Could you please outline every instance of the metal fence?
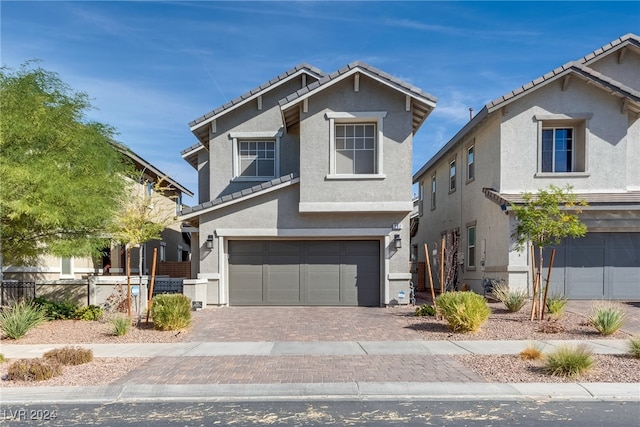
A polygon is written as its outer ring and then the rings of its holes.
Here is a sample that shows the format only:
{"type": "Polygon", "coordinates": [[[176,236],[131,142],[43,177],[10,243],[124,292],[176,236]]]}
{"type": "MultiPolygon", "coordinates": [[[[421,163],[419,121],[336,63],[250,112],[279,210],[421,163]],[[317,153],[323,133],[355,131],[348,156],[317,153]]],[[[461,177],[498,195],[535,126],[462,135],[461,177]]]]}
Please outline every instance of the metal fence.
{"type": "Polygon", "coordinates": [[[2,281],[0,287],[0,303],[2,306],[15,304],[17,302],[25,300],[33,300],[36,296],[36,286],[35,282],[7,281],[2,281]]]}
{"type": "Polygon", "coordinates": [[[183,293],[183,279],[155,279],[154,287],[153,292],[153,296],[160,294],[179,294],[183,293]]]}

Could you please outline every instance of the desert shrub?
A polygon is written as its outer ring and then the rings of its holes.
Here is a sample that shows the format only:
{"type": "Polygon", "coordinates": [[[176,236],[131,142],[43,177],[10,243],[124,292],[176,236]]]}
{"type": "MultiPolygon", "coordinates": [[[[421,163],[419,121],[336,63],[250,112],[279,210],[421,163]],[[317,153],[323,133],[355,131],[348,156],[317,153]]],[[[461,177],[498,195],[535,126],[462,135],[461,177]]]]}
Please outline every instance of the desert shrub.
{"type": "Polygon", "coordinates": [[[456,332],[470,332],[478,330],[481,325],[489,318],[491,312],[485,299],[480,295],[470,292],[449,292],[439,295],[436,299],[437,312],[443,316],[448,323],[450,328],[456,332]]]}
{"type": "Polygon", "coordinates": [[[538,344],[530,344],[518,354],[523,360],[538,360],[542,359],[543,355],[541,346],[538,344]]]}
{"type": "Polygon", "coordinates": [[[552,375],[575,378],[585,373],[592,367],[594,362],[592,352],[586,345],[581,344],[576,346],[562,346],[553,352],[548,354],[545,359],[545,371],[552,375]]]}
{"type": "Polygon", "coordinates": [[[63,365],[78,365],[87,363],[93,360],[93,354],[92,350],[79,347],[67,346],[66,347],[54,349],[49,351],[44,354],[43,358],[54,360],[63,365]]]}
{"type": "Polygon", "coordinates": [[[115,315],[110,321],[114,335],[118,336],[122,336],[127,334],[131,326],[131,319],[125,316],[121,315],[115,315]]]}
{"type": "Polygon", "coordinates": [[[104,310],[98,306],[94,305],[90,305],[82,307],[77,309],[74,315],[74,319],[89,321],[97,321],[101,319],[104,315],[104,310]]]}
{"type": "Polygon", "coordinates": [[[616,332],[624,325],[625,311],[619,304],[602,302],[594,304],[589,320],[589,324],[595,328],[600,334],[607,336],[616,332]]]}
{"type": "Polygon", "coordinates": [[[9,380],[24,381],[39,381],[46,380],[59,375],[62,373],[62,367],[57,361],[40,358],[35,359],[19,359],[10,364],[7,370],[7,377],[9,380]]]}
{"type": "Polygon", "coordinates": [[[0,353],[0,363],[4,363],[6,360],[5,356],[3,355],[5,354],[0,353]]]}
{"type": "Polygon", "coordinates": [[[509,312],[518,312],[526,304],[528,297],[527,292],[522,290],[511,290],[504,284],[500,283],[493,286],[492,295],[499,301],[503,303],[509,312]]]}
{"type": "Polygon", "coordinates": [[[436,311],[434,307],[430,305],[424,304],[423,303],[420,307],[416,307],[415,312],[416,316],[435,316],[436,311]]]}
{"type": "Polygon", "coordinates": [[[14,306],[5,309],[0,312],[0,328],[5,335],[11,339],[17,339],[25,335],[28,331],[42,323],[47,319],[44,309],[32,303],[25,301],[17,302],[14,306]]]}
{"type": "Polygon", "coordinates": [[[189,298],[182,294],[164,294],[154,297],[151,310],[151,315],[154,324],[154,328],[160,330],[172,330],[183,329],[189,327],[191,322],[191,302],[189,298]]]}
{"type": "Polygon", "coordinates": [[[640,336],[635,336],[630,338],[628,343],[629,349],[629,355],[630,355],[635,358],[640,358],[640,336]]]}
{"type": "Polygon", "coordinates": [[[567,297],[561,294],[553,294],[548,297],[546,305],[548,313],[552,319],[556,320],[562,317],[565,311],[568,301],[567,297]]]}
{"type": "Polygon", "coordinates": [[[52,320],[57,320],[74,319],[76,311],[78,310],[79,306],[76,302],[70,300],[56,301],[50,300],[44,297],[38,297],[33,301],[38,305],[44,308],[48,318],[52,320]]]}

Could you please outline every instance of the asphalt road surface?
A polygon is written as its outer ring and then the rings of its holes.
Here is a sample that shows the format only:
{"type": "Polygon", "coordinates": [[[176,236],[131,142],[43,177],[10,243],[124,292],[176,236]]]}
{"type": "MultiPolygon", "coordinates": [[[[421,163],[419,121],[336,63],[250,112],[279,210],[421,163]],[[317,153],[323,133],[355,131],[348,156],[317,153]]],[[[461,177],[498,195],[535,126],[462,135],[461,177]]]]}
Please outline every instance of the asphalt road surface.
{"type": "Polygon", "coordinates": [[[0,425],[7,426],[43,425],[48,426],[240,426],[483,426],[603,426],[640,426],[640,402],[606,401],[536,401],[532,400],[512,401],[459,401],[455,400],[437,401],[313,401],[293,400],[295,401],[255,402],[117,402],[109,404],[66,404],[0,405],[0,425]]]}

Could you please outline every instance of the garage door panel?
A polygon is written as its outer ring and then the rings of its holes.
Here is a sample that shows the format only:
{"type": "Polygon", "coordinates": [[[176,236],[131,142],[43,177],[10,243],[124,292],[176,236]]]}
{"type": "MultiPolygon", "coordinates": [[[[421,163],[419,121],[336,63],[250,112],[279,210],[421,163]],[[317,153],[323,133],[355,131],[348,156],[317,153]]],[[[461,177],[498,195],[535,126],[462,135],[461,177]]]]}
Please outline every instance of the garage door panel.
{"type": "Polygon", "coordinates": [[[604,260],[605,252],[604,248],[573,247],[570,256],[570,264],[571,268],[568,272],[569,284],[567,288],[571,297],[578,298],[589,297],[593,295],[604,296],[604,260]]]}
{"type": "Polygon", "coordinates": [[[379,270],[379,241],[241,241],[242,245],[236,245],[234,241],[229,244],[230,304],[311,305],[379,305],[380,299],[379,270]],[[247,265],[237,265],[246,262],[256,269],[249,269],[247,265]]]}

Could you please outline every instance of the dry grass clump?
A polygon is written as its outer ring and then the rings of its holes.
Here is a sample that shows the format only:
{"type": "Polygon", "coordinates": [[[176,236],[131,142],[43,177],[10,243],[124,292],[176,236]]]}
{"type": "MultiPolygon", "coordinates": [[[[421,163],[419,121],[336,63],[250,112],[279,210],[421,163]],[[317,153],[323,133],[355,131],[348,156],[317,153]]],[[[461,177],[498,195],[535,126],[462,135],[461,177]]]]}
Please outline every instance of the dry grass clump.
{"type": "Polygon", "coordinates": [[[523,349],[519,354],[520,358],[524,360],[539,360],[543,358],[542,349],[539,344],[532,344],[523,349]]]}
{"type": "Polygon", "coordinates": [[[43,358],[38,358],[36,359],[19,359],[10,364],[8,368],[7,377],[8,380],[21,381],[43,381],[59,375],[62,373],[62,367],[57,361],[43,358]]]}
{"type": "Polygon", "coordinates": [[[91,349],[86,349],[79,347],[66,346],[67,347],[50,350],[43,355],[44,359],[54,360],[63,365],[78,365],[87,363],[93,360],[93,353],[91,349]]]}
{"type": "Polygon", "coordinates": [[[575,346],[564,345],[553,352],[548,354],[545,359],[545,368],[546,372],[552,375],[574,378],[576,378],[585,373],[594,365],[593,354],[590,348],[583,344],[575,346]]]}

